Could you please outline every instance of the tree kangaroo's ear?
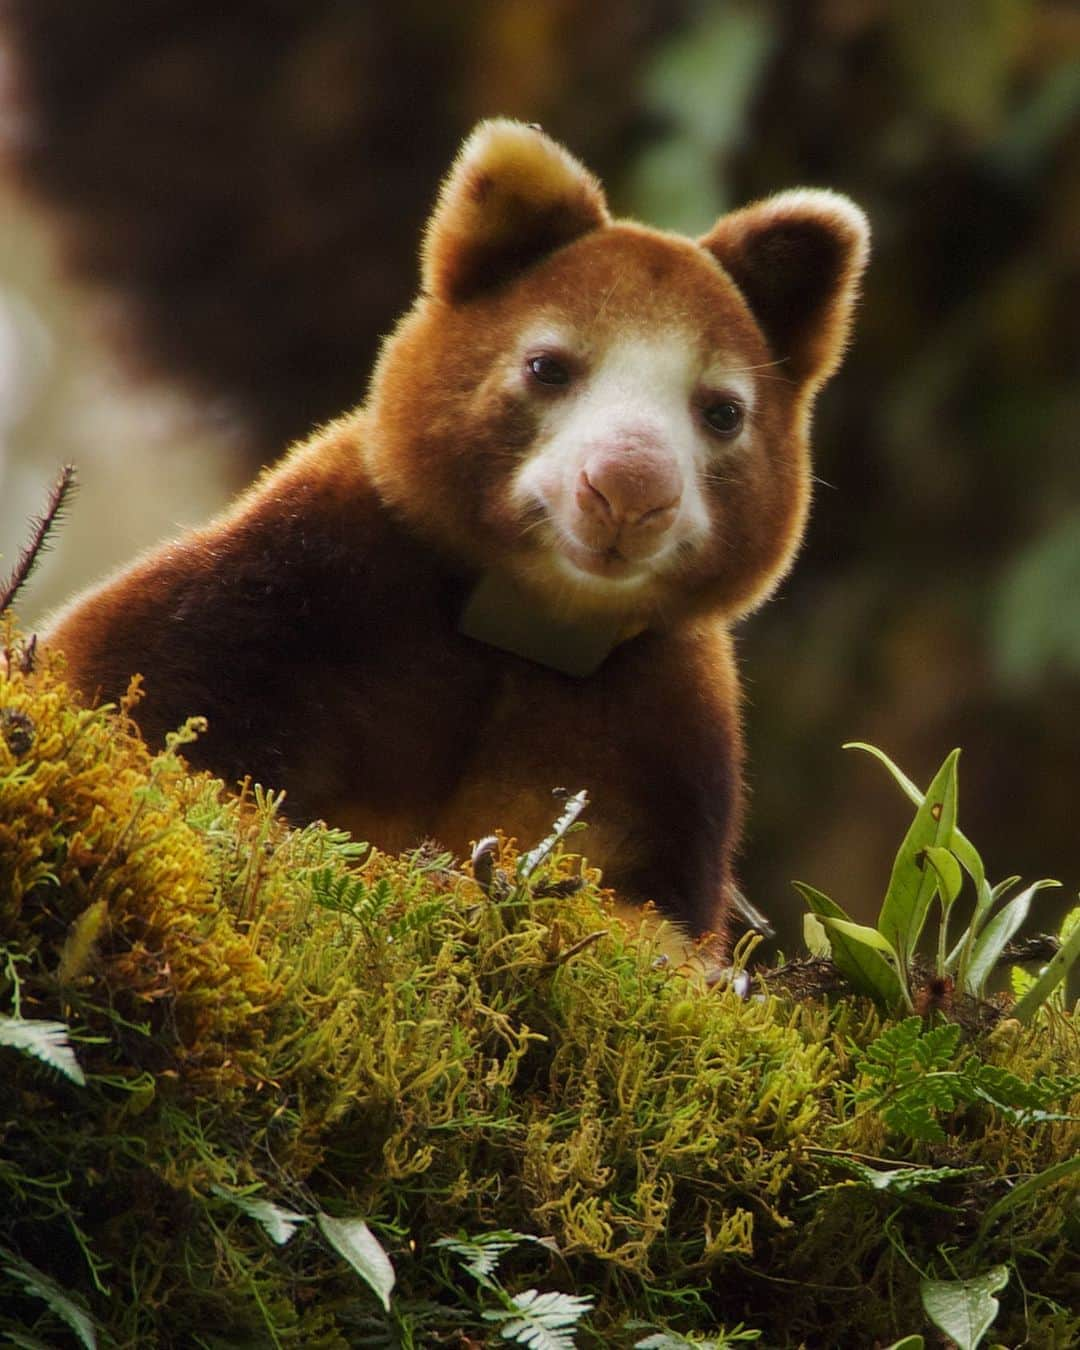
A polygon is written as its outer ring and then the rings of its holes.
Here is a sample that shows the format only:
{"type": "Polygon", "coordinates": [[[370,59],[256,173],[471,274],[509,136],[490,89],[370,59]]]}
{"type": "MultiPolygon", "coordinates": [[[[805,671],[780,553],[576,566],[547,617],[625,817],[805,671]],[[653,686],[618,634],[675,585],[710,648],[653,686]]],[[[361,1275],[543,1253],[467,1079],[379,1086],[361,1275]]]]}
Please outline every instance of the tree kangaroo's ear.
{"type": "Polygon", "coordinates": [[[600,183],[567,151],[538,129],[519,122],[499,119],[481,122],[464,143],[444,183],[426,231],[422,249],[422,283],[424,292],[455,304],[481,291],[497,285],[539,258],[610,220],[600,183]]]}
{"type": "Polygon", "coordinates": [[[783,367],[797,380],[819,386],[836,370],[842,358],[860,280],[868,258],[870,226],[863,212],[844,196],[829,191],[804,189],[785,192],[721,218],[698,242],[719,261],[740,289],[783,367]]]}

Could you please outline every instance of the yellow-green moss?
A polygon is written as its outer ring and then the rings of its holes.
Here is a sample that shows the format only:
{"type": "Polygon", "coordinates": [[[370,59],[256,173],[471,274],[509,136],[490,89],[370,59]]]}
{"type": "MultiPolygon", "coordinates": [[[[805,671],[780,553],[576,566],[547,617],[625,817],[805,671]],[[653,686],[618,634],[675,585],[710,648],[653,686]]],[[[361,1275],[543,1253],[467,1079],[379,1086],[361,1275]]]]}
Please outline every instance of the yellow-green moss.
{"type": "MultiPolygon", "coordinates": [[[[851,1108],[857,1053],[882,1030],[877,1014],[858,1002],[793,1007],[765,995],[747,1002],[662,968],[648,943],[627,936],[573,857],[557,856],[526,885],[486,894],[466,872],[427,851],[396,859],[364,851],[323,827],[289,831],[272,796],[251,787],[237,797],[182,764],[182,739],[153,758],[120,712],[78,709],[51,671],[0,678],[0,769],[0,1012],[9,1012],[17,978],[23,1016],[67,1021],[89,1082],[81,1089],[12,1049],[0,1048],[0,1244],[80,1293],[99,1322],[103,1343],[126,1346],[452,1344],[456,1329],[490,1339],[476,1282],[452,1269],[436,1238],[511,1229],[551,1240],[515,1249],[506,1266],[507,1288],[562,1287],[598,1300],[580,1344],[633,1345],[643,1323],[704,1331],[743,1319],[773,1345],[869,1345],[921,1327],[916,1273],[965,1272],[980,1211],[1016,1179],[1077,1150],[1075,1121],[1009,1124],[987,1105],[951,1120],[947,1162],[981,1169],[906,1199],[859,1185],[832,1162],[850,1153],[941,1165],[934,1148],[891,1136],[880,1115],[851,1108]],[[226,1197],[246,1188],[297,1211],[364,1215],[392,1254],[400,1278],[388,1332],[372,1295],[307,1225],[282,1249],[226,1197]]],[[[970,1262],[1014,1261],[1029,1294],[1011,1284],[1001,1324],[1017,1346],[1033,1327],[1080,1328],[1046,1300],[1067,1306],[1076,1185],[1063,1182],[998,1226],[970,1262]]],[[[1077,1070],[1073,1019],[1061,1016],[1033,1031],[1004,1026],[979,1051],[1021,1075],[1077,1070]]],[[[17,1282],[4,1286],[0,1328],[57,1339],[59,1322],[17,1282]]]]}

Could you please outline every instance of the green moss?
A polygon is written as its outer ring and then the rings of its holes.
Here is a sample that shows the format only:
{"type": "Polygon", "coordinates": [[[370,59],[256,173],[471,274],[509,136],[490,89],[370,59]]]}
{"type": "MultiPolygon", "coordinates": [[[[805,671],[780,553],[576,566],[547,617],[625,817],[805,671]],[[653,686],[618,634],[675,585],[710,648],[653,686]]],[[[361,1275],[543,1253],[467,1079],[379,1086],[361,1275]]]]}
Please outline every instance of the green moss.
{"type": "MultiPolygon", "coordinates": [[[[629,1347],[651,1326],[703,1332],[744,1320],[772,1345],[863,1346],[923,1327],[918,1272],[944,1278],[1007,1261],[1014,1272],[995,1334],[1012,1344],[1063,1344],[1080,1332],[1070,1280],[1076,1257],[1075,1178],[1040,1192],[977,1240],[980,1215],[1016,1181],[1078,1151],[1074,1119],[1011,1120],[989,1103],[966,1104],[948,1115],[946,1146],[901,1137],[878,1110],[858,1106],[860,1051],[884,1029],[875,1011],[858,1000],[794,1005],[763,995],[745,1002],[661,967],[647,941],[628,937],[578,859],[558,854],[525,883],[482,889],[467,872],[428,852],[385,858],[321,827],[290,832],[272,795],[249,787],[237,797],[182,764],[183,737],[153,758],[122,711],[80,710],[51,671],[0,682],[0,1012],[67,1022],[88,1083],[81,1088],[14,1049],[0,1048],[0,1243],[84,1298],[106,1345],[453,1345],[459,1331],[487,1344],[496,1333],[480,1314],[495,1295],[454,1263],[437,1238],[512,1230],[548,1240],[509,1248],[498,1273],[504,1289],[562,1288],[597,1300],[578,1342],[629,1347]],[[249,1193],[304,1215],[364,1216],[392,1256],[399,1278],[390,1316],[308,1222],[281,1248],[229,1197],[249,1193]],[[855,1156],[969,1170],[903,1194],[870,1186],[837,1163],[855,1156]]],[[[975,1048],[1024,1079],[1078,1071],[1075,1022],[1057,1013],[1029,1031],[1008,1023],[975,1048]]],[[[67,1333],[47,1304],[10,1275],[3,1289],[0,1329],[58,1344],[67,1333]]],[[[514,851],[504,844],[500,866],[513,873],[514,851]]]]}

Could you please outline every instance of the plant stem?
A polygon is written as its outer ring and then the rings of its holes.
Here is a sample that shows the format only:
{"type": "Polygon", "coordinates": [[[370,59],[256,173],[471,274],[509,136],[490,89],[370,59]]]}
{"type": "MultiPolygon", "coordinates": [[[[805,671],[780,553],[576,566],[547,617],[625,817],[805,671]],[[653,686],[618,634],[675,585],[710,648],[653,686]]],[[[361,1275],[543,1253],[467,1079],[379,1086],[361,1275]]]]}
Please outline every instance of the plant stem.
{"type": "Polygon", "coordinates": [[[64,466],[49,492],[45,508],[40,517],[33,518],[31,522],[31,537],[18,556],[14,569],[0,590],[0,614],[6,612],[30,576],[42,552],[46,550],[49,535],[58,518],[75,484],[75,467],[69,464],[64,466]]]}

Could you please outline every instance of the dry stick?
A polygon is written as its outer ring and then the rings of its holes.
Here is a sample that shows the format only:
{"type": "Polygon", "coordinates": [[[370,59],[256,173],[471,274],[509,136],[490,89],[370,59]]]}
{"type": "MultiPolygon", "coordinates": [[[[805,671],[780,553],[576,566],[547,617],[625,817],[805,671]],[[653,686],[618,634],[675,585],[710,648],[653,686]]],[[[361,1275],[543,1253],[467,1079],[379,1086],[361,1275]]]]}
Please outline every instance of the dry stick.
{"type": "Polygon", "coordinates": [[[32,530],[31,537],[20,553],[12,573],[0,592],[0,614],[5,613],[29,578],[42,552],[46,551],[48,537],[75,485],[75,467],[68,463],[62,469],[51,489],[43,513],[31,521],[32,530]]]}

